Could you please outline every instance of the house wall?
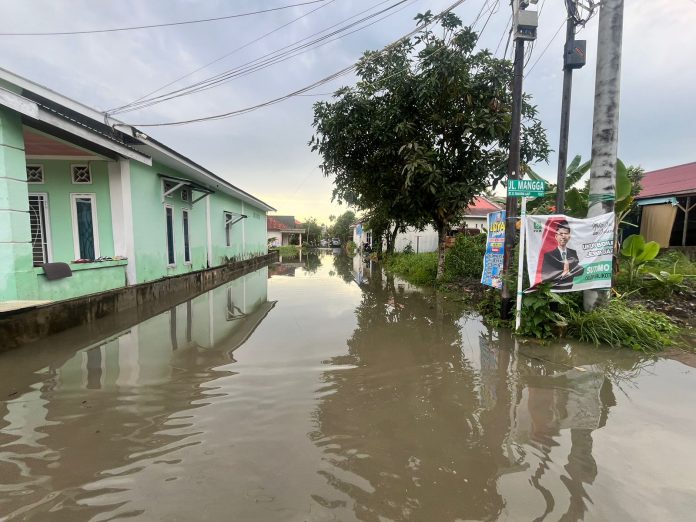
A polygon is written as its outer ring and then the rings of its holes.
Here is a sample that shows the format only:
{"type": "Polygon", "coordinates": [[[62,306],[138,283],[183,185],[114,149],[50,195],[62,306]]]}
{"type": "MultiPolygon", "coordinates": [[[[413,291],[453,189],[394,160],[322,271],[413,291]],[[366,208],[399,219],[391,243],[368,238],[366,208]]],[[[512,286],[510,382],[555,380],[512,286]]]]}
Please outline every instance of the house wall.
{"type": "Polygon", "coordinates": [[[44,184],[28,183],[28,193],[46,193],[48,201],[51,251],[48,258],[52,262],[70,262],[80,257],[75,251],[74,246],[71,194],[94,194],[96,199],[99,251],[96,257],[120,255],[114,252],[113,234],[110,201],[109,184],[106,161],[37,160],[27,159],[27,165],[42,165],[44,172],[44,184]],[[71,165],[89,163],[92,184],[72,184],[71,165]]]}

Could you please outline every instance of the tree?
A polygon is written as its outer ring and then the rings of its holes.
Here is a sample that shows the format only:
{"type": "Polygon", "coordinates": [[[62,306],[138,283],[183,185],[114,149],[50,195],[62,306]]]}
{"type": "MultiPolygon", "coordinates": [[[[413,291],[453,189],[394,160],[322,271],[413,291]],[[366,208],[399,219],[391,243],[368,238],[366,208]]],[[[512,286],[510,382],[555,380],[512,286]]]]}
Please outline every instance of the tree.
{"type": "Polygon", "coordinates": [[[332,237],[338,237],[344,243],[352,239],[351,225],[355,222],[355,213],[351,211],[347,211],[337,217],[331,229],[332,237]]]}
{"type": "MultiPolygon", "coordinates": [[[[384,216],[397,226],[421,227],[430,223],[438,230],[439,240],[438,278],[444,273],[444,249],[447,230],[460,219],[467,206],[493,181],[501,177],[508,153],[511,121],[511,98],[512,66],[509,61],[496,59],[489,51],[474,52],[478,37],[470,28],[462,28],[460,19],[450,12],[439,19],[443,32],[437,36],[434,29],[428,28],[384,53],[367,52],[356,69],[360,80],[354,88],[337,90],[335,101],[315,103],[314,135],[310,144],[322,157],[323,174],[334,177],[334,197],[370,215],[384,216]]],[[[522,157],[524,163],[546,158],[549,150],[545,132],[537,118],[535,109],[525,96],[522,157]]],[[[428,12],[416,18],[421,23],[434,23],[433,15],[428,12]]]]}
{"type": "Polygon", "coordinates": [[[317,245],[321,237],[322,232],[322,228],[319,224],[316,218],[309,218],[303,223],[302,223],[301,227],[306,229],[306,240],[309,245],[317,245]]]}

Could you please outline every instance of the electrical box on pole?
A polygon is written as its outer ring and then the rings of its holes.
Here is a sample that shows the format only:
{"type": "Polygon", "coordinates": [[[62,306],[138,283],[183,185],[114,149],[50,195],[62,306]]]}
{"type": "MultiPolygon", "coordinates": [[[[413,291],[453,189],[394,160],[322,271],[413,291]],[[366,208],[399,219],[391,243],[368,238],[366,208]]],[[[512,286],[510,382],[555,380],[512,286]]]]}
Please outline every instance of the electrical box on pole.
{"type": "Polygon", "coordinates": [[[578,69],[583,67],[586,63],[586,40],[573,40],[566,43],[564,57],[564,67],[571,69],[578,69]]]}
{"type": "Polygon", "coordinates": [[[538,18],[538,12],[521,9],[515,11],[514,24],[514,38],[524,40],[531,41],[535,40],[537,36],[538,18]]]}

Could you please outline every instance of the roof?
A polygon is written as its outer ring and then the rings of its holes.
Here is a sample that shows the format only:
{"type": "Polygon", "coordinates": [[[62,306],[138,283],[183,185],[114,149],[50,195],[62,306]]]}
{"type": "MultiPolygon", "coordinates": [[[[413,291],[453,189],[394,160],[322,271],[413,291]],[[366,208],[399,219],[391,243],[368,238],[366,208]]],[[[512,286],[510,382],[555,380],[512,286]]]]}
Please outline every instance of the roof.
{"type": "Polygon", "coordinates": [[[294,216],[267,216],[267,229],[272,230],[293,232],[298,231],[305,231],[302,227],[302,223],[295,219],[294,216]]]}
{"type": "Polygon", "coordinates": [[[486,216],[488,213],[497,211],[501,209],[502,207],[484,196],[479,196],[475,198],[473,203],[469,205],[465,214],[469,216],[486,216]]]}
{"type": "Polygon", "coordinates": [[[0,68],[0,105],[4,105],[21,113],[30,120],[29,126],[37,126],[40,131],[64,121],[68,125],[59,127],[75,136],[89,140],[89,136],[96,136],[102,147],[110,148],[109,143],[120,155],[149,164],[154,160],[179,171],[189,176],[209,189],[225,193],[266,211],[272,211],[276,209],[218,176],[212,172],[132,126],[115,119],[108,115],[4,69],[0,68]]]}
{"type": "Polygon", "coordinates": [[[672,196],[679,195],[696,194],[696,162],[665,168],[645,173],[641,183],[642,189],[636,199],[642,199],[651,198],[659,196],[672,196]]]}

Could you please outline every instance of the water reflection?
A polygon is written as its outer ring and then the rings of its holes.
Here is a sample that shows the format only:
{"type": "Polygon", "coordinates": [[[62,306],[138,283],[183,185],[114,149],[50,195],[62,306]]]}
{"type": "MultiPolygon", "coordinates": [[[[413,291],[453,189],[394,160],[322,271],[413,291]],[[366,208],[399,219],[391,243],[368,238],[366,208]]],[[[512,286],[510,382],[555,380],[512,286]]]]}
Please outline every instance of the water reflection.
{"type": "MultiPolygon", "coordinates": [[[[336,470],[321,472],[328,484],[351,501],[355,517],[361,520],[389,520],[522,519],[581,520],[592,500],[587,490],[598,474],[593,452],[593,432],[605,427],[610,409],[616,405],[612,383],[605,373],[606,354],[589,355],[585,349],[544,348],[542,358],[533,347],[518,348],[509,333],[487,330],[476,319],[462,319],[462,309],[440,296],[419,292],[356,257],[351,278],[365,290],[356,312],[358,326],[347,342],[348,354],[331,360],[334,365],[353,363],[354,369],[325,372],[323,398],[316,412],[317,429],[309,436],[336,470]],[[470,351],[478,339],[478,354],[470,351]]],[[[613,372],[632,371],[640,362],[633,354],[613,360],[613,372]]],[[[347,278],[346,266],[338,259],[334,266],[347,278]]],[[[326,506],[332,499],[319,497],[315,501],[326,506]]]]}
{"type": "Polygon", "coordinates": [[[185,475],[180,468],[181,458],[165,457],[171,453],[204,442],[187,412],[208,405],[216,394],[210,383],[222,373],[232,374],[219,366],[234,361],[233,354],[249,337],[276,304],[267,299],[267,269],[262,269],[194,298],[112,337],[79,351],[66,361],[40,370],[26,392],[15,391],[0,407],[0,516],[58,520],[90,519],[101,513],[135,516],[144,514],[145,508],[120,510],[119,506],[129,504],[118,494],[131,491],[133,476],[147,469],[155,475],[165,472],[175,478],[185,475]]]}

